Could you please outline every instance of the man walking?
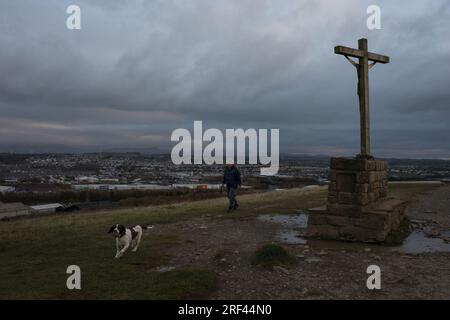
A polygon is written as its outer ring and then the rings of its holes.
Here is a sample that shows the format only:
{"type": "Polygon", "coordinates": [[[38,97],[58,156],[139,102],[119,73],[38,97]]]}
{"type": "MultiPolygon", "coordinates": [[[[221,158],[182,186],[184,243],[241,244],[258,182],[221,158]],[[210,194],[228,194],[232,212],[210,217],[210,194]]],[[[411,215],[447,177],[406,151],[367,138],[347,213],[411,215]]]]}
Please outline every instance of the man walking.
{"type": "Polygon", "coordinates": [[[241,178],[240,173],[238,169],[235,165],[233,161],[228,161],[224,171],[223,184],[225,184],[227,189],[227,194],[229,201],[229,206],[228,211],[230,211],[238,208],[238,204],[235,197],[237,192],[238,187],[241,186],[241,178]]]}

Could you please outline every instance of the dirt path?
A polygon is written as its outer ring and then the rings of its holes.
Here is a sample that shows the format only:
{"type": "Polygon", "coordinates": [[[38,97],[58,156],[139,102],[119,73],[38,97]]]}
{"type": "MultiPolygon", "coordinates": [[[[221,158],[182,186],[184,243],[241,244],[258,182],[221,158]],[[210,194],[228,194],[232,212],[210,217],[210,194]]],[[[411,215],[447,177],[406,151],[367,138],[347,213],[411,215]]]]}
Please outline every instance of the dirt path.
{"type": "Polygon", "coordinates": [[[415,227],[415,228],[423,230],[428,236],[433,237],[450,238],[450,185],[447,185],[432,192],[428,192],[416,202],[409,206],[407,213],[415,227]]]}
{"type": "MultiPolygon", "coordinates": [[[[182,223],[161,225],[156,232],[176,234],[178,238],[178,245],[169,250],[168,254],[172,257],[167,265],[167,269],[194,266],[206,267],[219,273],[219,286],[211,298],[218,299],[450,299],[450,252],[424,252],[421,247],[417,252],[376,245],[355,244],[321,241],[309,241],[305,244],[281,244],[298,259],[298,264],[288,268],[276,268],[272,271],[250,266],[250,262],[255,250],[264,244],[275,242],[283,228],[281,224],[260,220],[255,217],[238,219],[225,215],[214,218],[207,216],[182,223]],[[371,264],[379,265],[382,273],[382,290],[371,291],[366,288],[367,268],[371,264]]],[[[450,186],[447,185],[421,196],[409,206],[407,212],[411,219],[416,232],[425,234],[424,239],[416,238],[417,245],[432,239],[439,242],[446,248],[445,240],[450,237],[450,186]]],[[[428,251],[434,249],[432,244],[428,251]]]]}

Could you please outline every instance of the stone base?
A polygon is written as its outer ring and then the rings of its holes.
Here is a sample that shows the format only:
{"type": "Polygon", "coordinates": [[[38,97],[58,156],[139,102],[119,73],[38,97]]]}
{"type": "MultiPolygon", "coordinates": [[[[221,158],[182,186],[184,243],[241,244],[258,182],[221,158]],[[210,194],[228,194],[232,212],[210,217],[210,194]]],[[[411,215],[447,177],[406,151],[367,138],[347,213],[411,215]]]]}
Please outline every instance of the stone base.
{"type": "MultiPolygon", "coordinates": [[[[338,205],[367,206],[387,196],[388,188],[388,166],[386,161],[372,159],[350,158],[331,158],[330,165],[330,182],[328,190],[328,206],[338,205]]],[[[332,211],[334,209],[328,208],[332,211]]]]}
{"type": "Polygon", "coordinates": [[[356,157],[354,158],[331,158],[330,165],[330,183],[328,189],[328,201],[326,206],[310,210],[307,235],[324,239],[364,242],[384,242],[389,234],[399,228],[404,218],[405,203],[400,200],[386,198],[388,190],[388,166],[386,161],[369,158],[356,157]]]}
{"type": "Polygon", "coordinates": [[[357,206],[336,204],[332,206],[326,206],[310,209],[310,213],[308,223],[307,236],[323,239],[375,243],[379,243],[385,241],[388,235],[399,227],[404,218],[405,202],[396,199],[386,198],[378,201],[370,205],[362,207],[357,206]]]}

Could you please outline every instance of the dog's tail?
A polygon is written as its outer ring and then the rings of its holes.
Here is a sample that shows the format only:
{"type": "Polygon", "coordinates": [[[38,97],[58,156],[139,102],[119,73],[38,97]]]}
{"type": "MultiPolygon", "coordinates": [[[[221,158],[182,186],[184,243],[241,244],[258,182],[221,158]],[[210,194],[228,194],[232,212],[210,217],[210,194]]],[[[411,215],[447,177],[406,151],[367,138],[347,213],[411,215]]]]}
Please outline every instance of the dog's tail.
{"type": "Polygon", "coordinates": [[[154,227],[154,225],[144,225],[146,226],[142,226],[143,231],[144,230],[153,229],[154,227]]]}

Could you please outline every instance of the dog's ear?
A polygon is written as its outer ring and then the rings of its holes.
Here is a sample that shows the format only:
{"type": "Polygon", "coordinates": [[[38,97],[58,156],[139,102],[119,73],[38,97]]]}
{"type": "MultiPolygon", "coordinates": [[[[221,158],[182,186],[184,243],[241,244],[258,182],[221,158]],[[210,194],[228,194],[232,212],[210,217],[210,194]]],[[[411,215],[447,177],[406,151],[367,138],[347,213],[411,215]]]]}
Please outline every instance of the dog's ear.
{"type": "Polygon", "coordinates": [[[108,233],[112,233],[116,226],[112,226],[109,230],[108,233]]]}

